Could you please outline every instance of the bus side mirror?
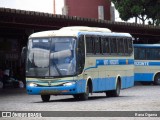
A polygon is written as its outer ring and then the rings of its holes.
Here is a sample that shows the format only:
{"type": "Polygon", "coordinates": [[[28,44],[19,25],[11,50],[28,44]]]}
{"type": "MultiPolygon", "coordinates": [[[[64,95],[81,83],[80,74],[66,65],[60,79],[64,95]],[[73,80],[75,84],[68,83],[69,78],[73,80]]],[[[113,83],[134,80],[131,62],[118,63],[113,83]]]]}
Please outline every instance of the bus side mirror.
{"type": "Polygon", "coordinates": [[[27,48],[25,47],[24,47],[22,49],[21,55],[21,59],[22,63],[24,63],[26,59],[27,52],[27,48]]]}

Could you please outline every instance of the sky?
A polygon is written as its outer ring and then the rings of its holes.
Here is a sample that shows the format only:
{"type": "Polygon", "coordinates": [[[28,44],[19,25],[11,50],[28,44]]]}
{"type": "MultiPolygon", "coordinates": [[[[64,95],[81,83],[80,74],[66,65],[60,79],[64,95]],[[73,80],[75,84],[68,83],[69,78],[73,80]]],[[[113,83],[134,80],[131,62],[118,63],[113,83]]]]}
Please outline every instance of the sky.
{"type": "Polygon", "coordinates": [[[36,11],[49,13],[53,13],[53,0],[0,0],[0,7],[10,8],[17,9],[25,10],[36,11]]]}
{"type": "MultiPolygon", "coordinates": [[[[36,11],[48,13],[53,13],[53,0],[0,0],[0,7],[10,8],[15,9],[25,10],[32,11],[36,11]]],[[[115,11],[115,17],[116,21],[122,22],[122,21],[119,17],[118,11],[115,11]]],[[[62,0],[58,0],[58,6],[61,6],[62,5],[62,1],[61,3],[62,0]]],[[[129,21],[127,22],[134,22],[134,20],[132,19],[129,21]]],[[[62,12],[58,11],[56,12],[59,14],[62,12]]]]}

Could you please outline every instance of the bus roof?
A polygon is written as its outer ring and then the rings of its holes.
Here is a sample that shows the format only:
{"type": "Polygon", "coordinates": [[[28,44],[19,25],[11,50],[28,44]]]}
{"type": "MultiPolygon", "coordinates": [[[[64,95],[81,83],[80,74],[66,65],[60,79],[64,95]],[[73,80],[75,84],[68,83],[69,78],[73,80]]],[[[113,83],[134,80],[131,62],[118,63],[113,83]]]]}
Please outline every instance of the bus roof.
{"type": "Polygon", "coordinates": [[[159,47],[160,49],[160,44],[134,44],[134,47],[139,47],[148,48],[152,48],[159,47]]]}
{"type": "Polygon", "coordinates": [[[112,31],[106,28],[91,27],[81,26],[74,26],[72,27],[64,27],[58,30],[45,31],[34,33],[33,34],[29,36],[29,38],[44,37],[62,36],[71,36],[75,37],[82,34],[87,35],[95,35],[93,34],[100,35],[116,36],[120,36],[131,37],[131,35],[127,33],[118,33],[110,32],[112,31]]]}
{"type": "Polygon", "coordinates": [[[107,28],[91,27],[83,26],[74,26],[70,27],[64,27],[59,30],[67,30],[76,31],[80,31],[93,32],[111,32],[111,30],[107,28]]]}

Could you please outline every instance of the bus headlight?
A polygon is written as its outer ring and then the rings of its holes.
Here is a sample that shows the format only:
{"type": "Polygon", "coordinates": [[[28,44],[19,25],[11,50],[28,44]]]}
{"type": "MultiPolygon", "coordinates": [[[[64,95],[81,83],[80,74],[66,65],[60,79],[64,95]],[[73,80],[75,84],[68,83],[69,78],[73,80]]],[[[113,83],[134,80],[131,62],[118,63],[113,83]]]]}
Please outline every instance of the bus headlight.
{"type": "Polygon", "coordinates": [[[63,86],[70,86],[75,84],[75,82],[67,82],[69,83],[64,83],[63,86]]]}
{"type": "Polygon", "coordinates": [[[38,85],[35,83],[29,83],[29,86],[32,87],[36,87],[38,85]]]}

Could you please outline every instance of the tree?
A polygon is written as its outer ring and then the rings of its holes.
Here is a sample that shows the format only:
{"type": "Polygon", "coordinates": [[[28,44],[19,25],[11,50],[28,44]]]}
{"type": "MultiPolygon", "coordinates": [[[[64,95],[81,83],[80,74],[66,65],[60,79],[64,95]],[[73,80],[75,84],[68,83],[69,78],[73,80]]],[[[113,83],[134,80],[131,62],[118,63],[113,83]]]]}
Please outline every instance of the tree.
{"type": "Polygon", "coordinates": [[[151,18],[151,20],[152,18],[154,25],[156,21],[159,21],[160,9],[160,0],[110,0],[114,3],[115,7],[118,11],[120,15],[120,18],[125,21],[129,20],[131,18],[136,17],[140,19],[141,20],[144,25],[146,20],[151,18]]]}
{"type": "Polygon", "coordinates": [[[151,24],[154,25],[160,25],[160,0],[155,0],[151,2],[150,5],[151,6],[148,6],[147,11],[148,15],[147,13],[148,20],[150,17],[152,20],[151,24]]]}

